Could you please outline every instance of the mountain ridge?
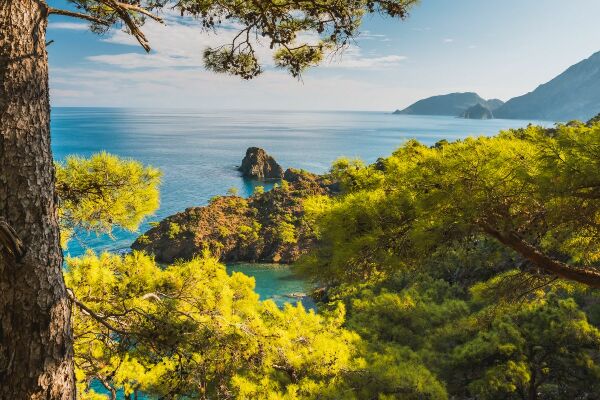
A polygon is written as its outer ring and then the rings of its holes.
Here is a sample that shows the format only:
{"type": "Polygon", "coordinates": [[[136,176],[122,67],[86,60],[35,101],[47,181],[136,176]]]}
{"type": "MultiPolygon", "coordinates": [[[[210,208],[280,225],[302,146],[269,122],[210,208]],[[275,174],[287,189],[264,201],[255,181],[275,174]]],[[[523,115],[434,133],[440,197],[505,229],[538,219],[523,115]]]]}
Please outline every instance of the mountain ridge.
{"type": "Polygon", "coordinates": [[[517,119],[530,118],[544,120],[557,120],[564,121],[576,119],[585,121],[597,114],[600,110],[600,51],[571,66],[551,80],[539,86],[529,93],[513,98],[508,101],[494,113],[497,118],[517,119]]]}
{"type": "Polygon", "coordinates": [[[502,100],[496,99],[492,99],[488,100],[484,99],[474,92],[455,92],[447,94],[429,97],[418,101],[403,109],[394,111],[394,114],[411,115],[436,115],[459,116],[467,109],[479,104],[492,110],[503,104],[502,100]]]}
{"type": "Polygon", "coordinates": [[[472,92],[453,93],[429,97],[418,101],[402,110],[396,110],[393,114],[412,115],[448,115],[460,117],[464,117],[469,109],[478,104],[489,109],[493,114],[494,118],[511,119],[529,119],[553,121],[567,121],[576,119],[586,121],[600,112],[600,50],[587,58],[576,63],[549,81],[540,85],[530,92],[510,99],[505,103],[496,99],[485,100],[476,93],[472,92]]]}

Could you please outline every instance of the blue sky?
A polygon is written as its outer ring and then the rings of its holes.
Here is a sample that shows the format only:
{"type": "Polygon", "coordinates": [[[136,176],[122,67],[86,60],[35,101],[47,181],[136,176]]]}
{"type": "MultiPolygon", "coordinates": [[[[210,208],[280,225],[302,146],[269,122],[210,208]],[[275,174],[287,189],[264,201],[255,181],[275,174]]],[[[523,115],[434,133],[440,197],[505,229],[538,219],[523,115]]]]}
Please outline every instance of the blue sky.
{"type": "MultiPolygon", "coordinates": [[[[149,23],[144,29],[154,49],[148,56],[125,32],[116,30],[101,36],[89,32],[84,22],[58,16],[51,17],[47,38],[56,41],[49,47],[52,105],[57,106],[177,107],[205,109],[275,109],[390,110],[403,107],[423,97],[457,91],[474,91],[486,98],[506,99],[531,91],[577,62],[600,50],[600,31],[597,20],[600,13],[600,0],[422,0],[407,20],[401,21],[372,16],[366,17],[362,28],[363,34],[344,54],[305,74],[302,82],[270,67],[263,76],[249,82],[208,72],[202,68],[201,53],[206,46],[222,43],[230,32],[225,31],[217,35],[202,33],[195,23],[169,16],[167,26],[149,23]]],[[[64,7],[63,0],[51,1],[50,6],[64,7]]],[[[269,50],[262,49],[268,63],[269,50]]]]}

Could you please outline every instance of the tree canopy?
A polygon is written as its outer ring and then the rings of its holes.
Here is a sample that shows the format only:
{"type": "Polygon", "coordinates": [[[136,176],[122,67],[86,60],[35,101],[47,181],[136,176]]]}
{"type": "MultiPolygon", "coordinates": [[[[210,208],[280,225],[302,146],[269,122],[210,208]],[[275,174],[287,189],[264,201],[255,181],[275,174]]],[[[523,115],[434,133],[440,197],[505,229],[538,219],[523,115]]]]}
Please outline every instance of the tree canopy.
{"type": "Polygon", "coordinates": [[[444,141],[429,147],[412,140],[394,152],[392,156],[369,166],[343,160],[335,164],[332,170],[346,189],[346,195],[336,199],[322,197],[313,199],[306,204],[310,217],[316,222],[322,238],[319,256],[305,261],[322,280],[341,281],[380,277],[388,269],[404,265],[409,268],[433,260],[433,256],[450,248],[475,251],[483,241],[496,241],[511,253],[513,265],[537,281],[550,280],[556,277],[583,283],[592,287],[600,287],[599,255],[600,193],[600,124],[570,123],[547,129],[535,126],[502,132],[494,137],[469,138],[451,143],[444,141]]]}
{"type": "MultiPolygon", "coordinates": [[[[230,274],[209,252],[191,261],[161,267],[150,256],[135,252],[128,255],[92,254],[68,259],[65,279],[72,299],[76,373],[80,397],[89,400],[141,394],[162,398],[353,399],[470,399],[585,399],[600,389],[600,343],[598,294],[587,274],[595,274],[597,263],[599,124],[570,123],[549,129],[534,126],[502,132],[495,136],[440,142],[430,147],[411,140],[391,155],[368,166],[357,160],[340,160],[332,166],[331,175],[344,189],[334,197],[314,196],[305,201],[305,221],[319,238],[316,247],[300,262],[300,269],[325,287],[318,314],[299,305],[279,308],[272,301],[260,301],[251,278],[239,273],[230,274]],[[566,270],[564,274],[546,266],[548,260],[566,270]],[[568,275],[574,270],[583,275],[568,275]]],[[[106,231],[117,225],[133,229],[157,207],[159,174],[153,167],[101,153],[88,159],[72,158],[58,165],[57,184],[66,227],[106,231]]]]}
{"type": "MultiPolygon", "coordinates": [[[[97,255],[92,252],[66,260],[65,280],[73,306],[74,356],[79,398],[88,400],[116,398],[119,392],[131,399],[139,394],[166,399],[174,398],[333,399],[370,399],[373,395],[390,396],[400,393],[406,399],[442,399],[446,397],[444,386],[411,350],[378,349],[363,341],[357,333],[344,327],[346,320],[345,305],[341,302],[331,303],[317,314],[299,304],[278,308],[273,301],[261,301],[254,289],[254,279],[240,273],[228,274],[224,266],[207,252],[196,259],[167,266],[158,265],[150,256],[136,252],[127,255],[107,254],[97,255]]],[[[117,226],[133,230],[157,205],[159,171],[139,163],[102,153],[86,159],[73,156],[58,166],[57,191],[61,197],[63,227],[105,232],[117,226]]]]}
{"type": "Polygon", "coordinates": [[[137,161],[124,159],[105,153],[99,153],[87,158],[70,156],[62,163],[56,163],[56,189],[60,200],[59,219],[61,230],[61,238],[64,248],[75,231],[79,230],[110,234],[115,225],[131,231],[137,230],[143,219],[157,210],[159,205],[159,193],[160,173],[157,169],[143,165],[137,161]]]}
{"type": "Polygon", "coordinates": [[[167,0],[122,1],[112,0],[68,0],[76,7],[77,11],[50,8],[49,13],[84,19],[90,22],[92,31],[102,33],[114,26],[121,25],[134,36],[146,51],[150,51],[151,45],[144,34],[142,26],[147,19],[163,23],[161,13],[173,10],[183,15],[197,18],[204,29],[211,31],[224,26],[236,29],[237,33],[231,42],[215,48],[207,48],[204,53],[205,66],[210,70],[236,75],[249,80],[263,72],[262,61],[257,58],[256,46],[264,45],[272,49],[275,66],[286,69],[296,78],[308,67],[318,65],[327,54],[344,48],[358,35],[361,22],[365,14],[376,13],[396,18],[406,18],[409,9],[419,0],[286,0],[252,1],[227,0],[223,1],[207,0],[182,0],[174,2],[167,0]]]}

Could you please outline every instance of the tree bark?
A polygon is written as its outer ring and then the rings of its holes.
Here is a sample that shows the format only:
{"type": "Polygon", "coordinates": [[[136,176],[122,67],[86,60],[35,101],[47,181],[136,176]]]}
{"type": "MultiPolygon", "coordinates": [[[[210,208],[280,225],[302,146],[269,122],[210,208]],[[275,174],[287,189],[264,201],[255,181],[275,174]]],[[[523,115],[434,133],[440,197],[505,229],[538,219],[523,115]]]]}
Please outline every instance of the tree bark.
{"type": "Polygon", "coordinates": [[[73,367],[73,343],[70,319],[70,307],[62,274],[62,253],[59,243],[53,161],[50,146],[50,111],[48,85],[48,69],[45,36],[47,21],[47,8],[44,0],[0,0],[0,220],[4,220],[6,240],[0,243],[0,399],[73,399],[75,395],[73,367]],[[11,242],[20,244],[11,247],[11,242]]]}
{"type": "Polygon", "coordinates": [[[543,253],[538,249],[527,242],[513,232],[503,233],[486,223],[479,222],[479,224],[483,231],[503,244],[515,251],[538,267],[547,273],[558,277],[564,279],[582,283],[593,288],[600,288],[600,271],[591,269],[581,268],[558,261],[543,253]]]}

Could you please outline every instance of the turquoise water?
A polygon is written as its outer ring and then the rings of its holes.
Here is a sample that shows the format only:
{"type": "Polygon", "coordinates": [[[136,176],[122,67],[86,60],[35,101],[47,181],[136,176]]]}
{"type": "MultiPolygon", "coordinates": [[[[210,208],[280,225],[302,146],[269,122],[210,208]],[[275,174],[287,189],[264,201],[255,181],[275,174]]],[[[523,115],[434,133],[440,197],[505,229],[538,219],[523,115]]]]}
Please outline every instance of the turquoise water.
{"type": "MultiPolygon", "coordinates": [[[[242,195],[250,195],[256,183],[242,179],[236,170],[248,146],[264,147],[284,168],[290,167],[303,168],[317,173],[325,172],[333,161],[341,156],[358,157],[369,163],[389,154],[408,139],[415,138],[427,144],[432,144],[443,138],[451,140],[473,135],[491,135],[502,129],[524,126],[531,121],[505,120],[468,120],[450,117],[402,116],[381,112],[307,112],[152,110],[93,108],[54,108],[52,114],[52,146],[57,161],[70,154],[87,156],[103,150],[125,157],[130,157],[162,169],[161,208],[149,221],[158,220],[191,206],[205,205],[211,197],[225,193],[229,187],[237,187],[242,195]]],[[[297,299],[284,297],[288,293],[305,291],[302,282],[292,276],[288,268],[271,269],[257,266],[229,266],[230,270],[239,270],[256,277],[258,291],[263,298],[273,298],[280,303],[297,299]]],[[[139,233],[115,232],[115,240],[102,236],[91,235],[80,242],[72,241],[68,253],[73,256],[81,254],[86,246],[97,251],[126,251],[139,233]]],[[[146,223],[140,230],[144,231],[150,227],[146,223]]]]}
{"type": "Polygon", "coordinates": [[[291,303],[295,305],[299,302],[306,308],[314,308],[315,304],[310,297],[305,296],[310,288],[290,270],[289,266],[284,265],[264,264],[254,264],[240,263],[228,265],[229,272],[240,272],[255,278],[257,291],[262,298],[272,300],[280,306],[282,306],[286,303],[291,303]]]}

